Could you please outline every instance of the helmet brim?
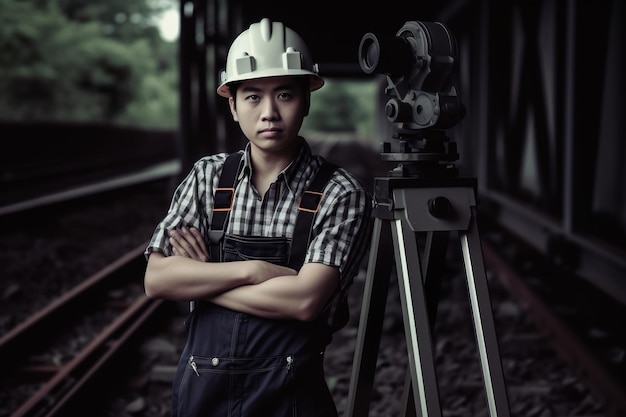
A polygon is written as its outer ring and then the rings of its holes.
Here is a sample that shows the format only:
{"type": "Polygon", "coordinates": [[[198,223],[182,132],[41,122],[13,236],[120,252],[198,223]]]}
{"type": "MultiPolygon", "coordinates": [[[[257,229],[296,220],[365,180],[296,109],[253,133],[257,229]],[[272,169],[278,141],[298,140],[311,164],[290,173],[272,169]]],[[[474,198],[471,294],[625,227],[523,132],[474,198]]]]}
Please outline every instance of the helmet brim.
{"type": "Polygon", "coordinates": [[[318,75],[308,71],[298,70],[299,71],[294,70],[286,74],[283,70],[280,74],[277,74],[272,71],[265,71],[268,73],[264,75],[262,71],[258,71],[248,76],[240,76],[222,83],[217,89],[217,93],[221,96],[227,98],[231,96],[228,85],[233,82],[238,82],[252,79],[287,76],[309,76],[310,83],[309,84],[309,91],[314,91],[320,89],[324,84],[324,80],[318,75]]]}

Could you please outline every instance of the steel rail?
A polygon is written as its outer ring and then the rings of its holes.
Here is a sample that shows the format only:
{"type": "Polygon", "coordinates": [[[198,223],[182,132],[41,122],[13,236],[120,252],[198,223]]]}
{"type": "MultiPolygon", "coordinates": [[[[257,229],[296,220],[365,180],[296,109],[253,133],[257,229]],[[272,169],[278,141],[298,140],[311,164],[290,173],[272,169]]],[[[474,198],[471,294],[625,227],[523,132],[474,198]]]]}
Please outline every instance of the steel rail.
{"type": "Polygon", "coordinates": [[[71,360],[59,368],[59,370],[10,416],[12,417],[40,416],[50,417],[57,416],[72,399],[75,394],[96,375],[97,371],[101,369],[150,318],[162,304],[162,300],[154,300],[141,295],[113,322],[100,333],[71,360]],[[52,401],[52,407],[46,410],[46,405],[52,401]]]}
{"type": "Polygon", "coordinates": [[[120,174],[119,176],[113,176],[102,179],[67,187],[61,187],[56,191],[50,191],[40,195],[20,198],[14,197],[15,201],[0,203],[0,216],[8,215],[49,205],[63,202],[110,191],[174,177],[180,173],[181,165],[178,160],[170,160],[129,173],[120,174]]]}
{"type": "Polygon", "coordinates": [[[128,282],[135,283],[135,279],[128,278],[140,276],[146,265],[142,254],[147,243],[138,246],[59,297],[8,332],[0,338],[0,356],[5,375],[31,376],[35,375],[41,384],[31,396],[17,406],[10,417],[49,417],[61,415],[74,401],[79,392],[99,376],[99,372],[126,346],[131,339],[150,324],[163,304],[163,300],[153,300],[142,294],[120,305],[116,303],[112,308],[119,310],[112,322],[108,324],[70,359],[62,365],[24,366],[16,357],[29,358],[33,347],[41,348],[42,340],[47,340],[46,334],[55,334],[61,328],[71,327],[73,318],[82,318],[75,311],[87,308],[93,297],[102,297],[108,284],[114,286],[128,282]]]}
{"type": "Polygon", "coordinates": [[[533,318],[540,331],[548,335],[555,349],[580,372],[582,377],[588,381],[593,391],[601,398],[605,400],[608,415],[617,417],[626,415],[626,391],[624,387],[606,368],[575,333],[564,322],[551,312],[550,307],[524,282],[523,277],[512,268],[508,264],[489,243],[483,240],[483,253],[488,269],[492,271],[503,285],[512,298],[517,300],[533,318]]]}
{"type": "Polygon", "coordinates": [[[0,337],[0,364],[7,366],[6,362],[12,358],[12,354],[18,351],[23,351],[24,346],[31,346],[33,341],[40,338],[45,329],[50,329],[56,321],[65,314],[72,314],[72,308],[86,294],[99,288],[106,281],[122,274],[125,268],[130,268],[134,262],[143,262],[143,251],[148,243],[138,246],[88,278],[50,303],[44,308],[38,311],[0,337]]]}

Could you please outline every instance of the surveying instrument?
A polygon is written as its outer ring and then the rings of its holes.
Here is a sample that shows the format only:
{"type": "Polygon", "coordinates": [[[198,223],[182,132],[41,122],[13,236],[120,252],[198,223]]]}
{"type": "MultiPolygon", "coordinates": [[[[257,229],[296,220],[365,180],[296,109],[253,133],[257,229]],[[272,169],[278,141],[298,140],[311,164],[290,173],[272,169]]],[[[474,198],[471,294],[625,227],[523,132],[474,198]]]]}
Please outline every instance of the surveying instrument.
{"type": "Polygon", "coordinates": [[[381,159],[399,163],[385,178],[375,178],[374,225],[346,411],[347,417],[363,417],[368,415],[387,296],[394,252],[408,356],[408,369],[402,399],[402,416],[442,417],[432,338],[441,279],[450,231],[459,235],[464,264],[469,298],[490,417],[509,417],[509,409],[476,217],[476,178],[460,178],[454,163],[459,157],[455,143],[450,141],[445,132],[465,116],[465,109],[458,99],[452,80],[457,64],[457,47],[455,38],[446,26],[438,22],[407,21],[395,36],[382,37],[369,32],[362,38],[359,48],[359,62],[363,72],[386,74],[387,82],[385,93],[391,97],[384,106],[387,119],[394,124],[395,150],[389,142],[383,143],[381,159]],[[418,236],[425,237],[421,253],[418,236]]]}

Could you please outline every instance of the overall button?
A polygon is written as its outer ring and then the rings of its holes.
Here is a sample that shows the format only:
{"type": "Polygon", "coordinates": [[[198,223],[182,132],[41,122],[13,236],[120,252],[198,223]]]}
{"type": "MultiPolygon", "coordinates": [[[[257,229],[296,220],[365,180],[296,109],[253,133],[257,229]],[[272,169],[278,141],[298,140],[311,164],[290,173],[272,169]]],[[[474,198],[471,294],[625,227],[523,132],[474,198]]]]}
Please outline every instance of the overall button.
{"type": "Polygon", "coordinates": [[[219,365],[219,359],[216,357],[215,357],[211,359],[211,363],[214,367],[219,365]]]}

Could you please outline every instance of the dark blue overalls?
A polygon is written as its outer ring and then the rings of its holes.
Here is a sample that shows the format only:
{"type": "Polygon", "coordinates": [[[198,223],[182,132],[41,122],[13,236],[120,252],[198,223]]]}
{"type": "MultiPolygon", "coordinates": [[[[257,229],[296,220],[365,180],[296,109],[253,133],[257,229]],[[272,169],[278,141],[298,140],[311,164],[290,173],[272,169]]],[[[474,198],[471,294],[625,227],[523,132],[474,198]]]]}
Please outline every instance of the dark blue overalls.
{"type": "MultiPolygon", "coordinates": [[[[337,410],[325,380],[323,364],[324,351],[331,338],[331,331],[324,317],[310,323],[294,320],[271,320],[235,311],[206,302],[195,302],[194,307],[186,322],[187,339],[174,380],[172,406],[173,416],[180,417],[337,417],[337,410]]],[[[234,236],[223,233],[228,211],[219,208],[230,206],[236,180],[239,157],[238,152],[227,159],[216,194],[214,215],[211,227],[211,243],[212,259],[220,259],[225,262],[250,259],[260,259],[298,269],[302,264],[310,233],[301,231],[310,226],[322,193],[310,187],[322,189],[335,168],[332,164],[324,165],[301,201],[293,242],[285,238],[234,236]]]]}

